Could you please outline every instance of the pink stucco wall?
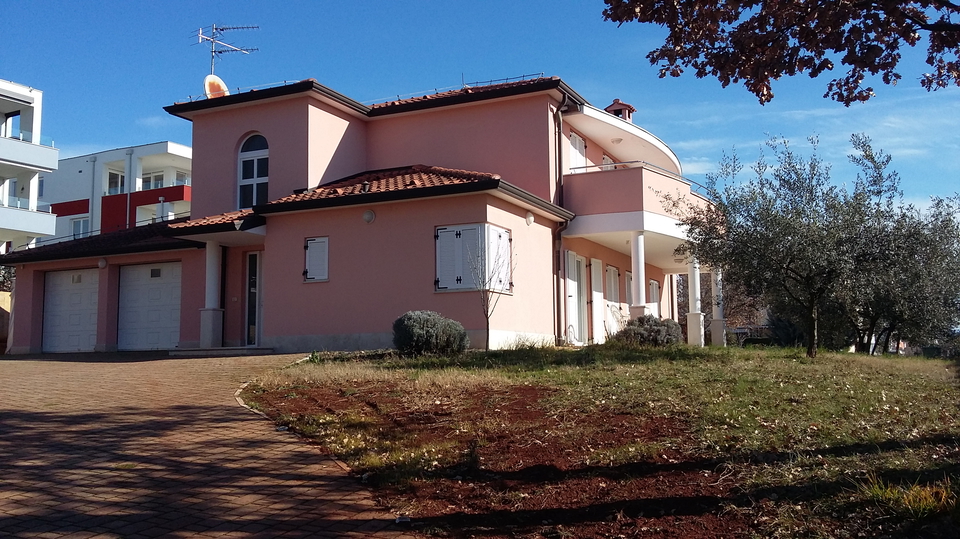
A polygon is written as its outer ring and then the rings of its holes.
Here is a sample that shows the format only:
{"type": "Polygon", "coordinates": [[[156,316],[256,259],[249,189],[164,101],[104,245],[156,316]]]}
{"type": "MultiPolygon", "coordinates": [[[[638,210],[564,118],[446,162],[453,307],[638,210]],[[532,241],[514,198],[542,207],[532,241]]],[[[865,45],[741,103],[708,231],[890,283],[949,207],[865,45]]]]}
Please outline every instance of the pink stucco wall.
{"type": "Polygon", "coordinates": [[[491,101],[373,119],[368,126],[369,168],[376,169],[422,164],[500,174],[505,181],[527,190],[547,200],[552,200],[553,188],[552,164],[553,124],[551,108],[555,101],[547,95],[534,95],[499,101],[491,101]]]}
{"type": "Polygon", "coordinates": [[[193,120],[193,191],[192,214],[194,218],[237,210],[238,153],[243,140],[258,132],[268,140],[270,160],[269,183],[269,197],[274,200],[290,194],[295,190],[311,187],[366,170],[366,126],[364,121],[328,105],[309,95],[295,97],[197,113],[193,120]]]}
{"type": "Polygon", "coordinates": [[[506,228],[511,231],[513,280],[515,284],[512,294],[502,296],[491,317],[491,329],[539,335],[554,335],[554,305],[552,241],[555,224],[542,217],[535,216],[532,225],[525,224],[527,211],[498,198],[487,196],[487,222],[506,228]]]}
{"type": "MultiPolygon", "coordinates": [[[[181,343],[199,343],[199,310],[203,305],[203,277],[204,260],[203,251],[198,249],[112,256],[104,257],[108,264],[99,270],[97,330],[96,350],[101,351],[117,350],[117,311],[119,303],[119,270],[121,266],[178,261],[182,262],[180,337],[181,343]]],[[[11,349],[16,353],[37,353],[42,351],[44,283],[45,272],[54,271],[97,268],[100,257],[28,264],[17,266],[16,297],[14,308],[14,330],[11,349]]]]}
{"type": "Polygon", "coordinates": [[[270,216],[263,264],[264,290],[263,330],[265,343],[283,350],[291,338],[306,336],[390,335],[394,319],[410,310],[432,310],[459,321],[470,331],[482,330],[485,323],[477,291],[435,292],[435,228],[439,226],[489,222],[514,231],[514,251],[518,254],[516,281],[524,278],[511,295],[504,295],[494,314],[493,328],[551,333],[552,314],[549,245],[549,224],[541,221],[528,228],[523,221],[525,211],[482,194],[332,209],[270,216]],[[305,238],[329,236],[329,281],[304,283],[302,276],[305,238]],[[366,208],[376,211],[376,220],[368,225],[361,218],[366,208]],[[544,246],[533,244],[544,240],[544,246]]]}

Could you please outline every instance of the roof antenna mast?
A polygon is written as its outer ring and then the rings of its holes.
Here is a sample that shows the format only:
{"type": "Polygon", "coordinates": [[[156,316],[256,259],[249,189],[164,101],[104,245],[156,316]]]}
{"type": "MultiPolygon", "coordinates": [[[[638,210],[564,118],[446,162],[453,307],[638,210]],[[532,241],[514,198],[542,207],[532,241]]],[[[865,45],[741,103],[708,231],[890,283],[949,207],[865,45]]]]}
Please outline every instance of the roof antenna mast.
{"type": "Polygon", "coordinates": [[[221,40],[223,33],[227,31],[238,30],[258,30],[259,26],[218,26],[214,23],[211,27],[211,32],[209,36],[203,34],[203,28],[199,29],[198,34],[198,43],[202,44],[204,41],[208,41],[210,45],[211,62],[210,67],[211,68],[210,75],[214,74],[215,62],[218,55],[235,52],[239,52],[246,54],[257,51],[257,48],[245,48],[232,45],[221,40]]]}

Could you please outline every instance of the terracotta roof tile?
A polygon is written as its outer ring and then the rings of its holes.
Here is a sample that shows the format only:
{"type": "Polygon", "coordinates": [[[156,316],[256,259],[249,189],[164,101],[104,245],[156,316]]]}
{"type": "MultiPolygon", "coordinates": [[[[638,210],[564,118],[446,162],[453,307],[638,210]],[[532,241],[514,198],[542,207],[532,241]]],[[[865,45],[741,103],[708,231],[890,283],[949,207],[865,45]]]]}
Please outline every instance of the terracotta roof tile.
{"type": "Polygon", "coordinates": [[[337,198],[363,194],[384,193],[443,186],[467,184],[485,180],[501,180],[498,174],[476,172],[425,165],[415,165],[404,167],[365,172],[351,176],[270,202],[268,205],[314,200],[337,198]]]}
{"type": "Polygon", "coordinates": [[[212,225],[217,225],[231,223],[235,223],[253,215],[253,209],[246,209],[242,210],[230,212],[217,215],[194,219],[177,223],[171,225],[170,228],[175,230],[212,225]]]}
{"type": "Polygon", "coordinates": [[[439,100],[447,98],[453,98],[475,94],[482,94],[533,85],[547,81],[560,81],[559,77],[538,77],[536,78],[479,86],[467,86],[460,89],[415,97],[395,100],[376,104],[370,106],[371,110],[383,109],[418,103],[422,103],[439,100]]]}

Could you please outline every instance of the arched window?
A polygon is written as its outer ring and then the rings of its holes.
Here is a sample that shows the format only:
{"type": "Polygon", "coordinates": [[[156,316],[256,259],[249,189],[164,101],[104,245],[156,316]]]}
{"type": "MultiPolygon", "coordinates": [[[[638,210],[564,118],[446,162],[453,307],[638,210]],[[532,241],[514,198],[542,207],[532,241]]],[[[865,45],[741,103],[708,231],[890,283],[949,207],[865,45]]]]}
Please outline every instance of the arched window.
{"type": "Polygon", "coordinates": [[[268,184],[269,166],[268,147],[267,140],[261,135],[253,135],[243,142],[239,155],[239,201],[238,208],[243,209],[266,203],[268,199],[268,184]]]}

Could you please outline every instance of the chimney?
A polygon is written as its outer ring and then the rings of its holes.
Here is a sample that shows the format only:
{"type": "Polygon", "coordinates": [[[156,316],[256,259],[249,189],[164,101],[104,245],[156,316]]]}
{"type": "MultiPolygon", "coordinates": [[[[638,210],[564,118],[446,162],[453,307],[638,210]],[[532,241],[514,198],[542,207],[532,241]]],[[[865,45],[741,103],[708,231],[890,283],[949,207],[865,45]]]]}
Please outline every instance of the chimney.
{"type": "Polygon", "coordinates": [[[632,114],[637,111],[633,106],[622,102],[618,99],[614,99],[612,104],[606,107],[604,110],[613,115],[624,120],[632,123],[632,114]]]}

